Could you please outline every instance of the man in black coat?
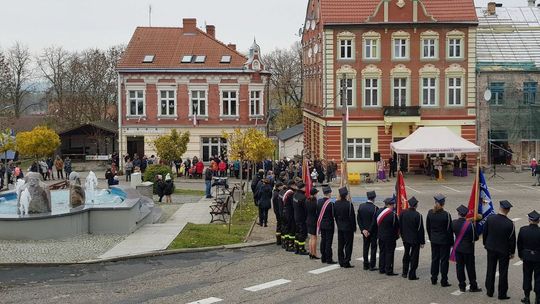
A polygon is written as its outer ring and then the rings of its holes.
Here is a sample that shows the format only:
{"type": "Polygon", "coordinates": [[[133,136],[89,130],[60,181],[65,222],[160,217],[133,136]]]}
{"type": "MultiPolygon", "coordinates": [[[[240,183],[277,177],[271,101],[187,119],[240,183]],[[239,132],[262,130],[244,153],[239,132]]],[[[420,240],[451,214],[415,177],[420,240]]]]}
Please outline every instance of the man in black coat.
{"type": "Polygon", "coordinates": [[[533,277],[534,279],[535,304],[540,304],[540,230],[539,226],[540,214],[535,211],[528,214],[529,221],[529,225],[525,226],[520,229],[517,242],[518,254],[520,259],[523,260],[523,289],[526,296],[520,301],[526,304],[530,304],[530,294],[533,289],[532,284],[533,277]]]}
{"type": "Polygon", "coordinates": [[[418,268],[420,248],[425,246],[425,233],[422,215],[416,210],[418,201],[415,197],[408,199],[409,209],[403,211],[400,216],[400,231],[404,246],[403,267],[402,277],[411,280],[418,280],[416,273],[417,268],[418,268]]]}
{"type": "Polygon", "coordinates": [[[309,255],[305,248],[305,243],[307,236],[307,226],[306,222],[307,218],[306,199],[305,190],[305,184],[300,180],[297,184],[297,189],[293,197],[294,220],[296,225],[295,244],[295,254],[304,255],[309,255]]]}
{"type": "Polygon", "coordinates": [[[339,189],[339,193],[340,199],[335,202],[334,209],[334,215],[338,230],[338,260],[341,267],[346,268],[350,268],[354,267],[350,263],[353,245],[354,233],[356,230],[356,220],[354,208],[351,202],[347,199],[348,193],[348,188],[344,187],[339,189]]]}
{"type": "Polygon", "coordinates": [[[376,196],[375,191],[370,191],[366,193],[368,199],[366,203],[361,204],[358,209],[357,220],[360,231],[362,233],[363,243],[363,266],[364,270],[369,270],[373,271],[377,270],[376,265],[377,241],[377,235],[375,230],[374,234],[370,234],[370,229],[375,217],[378,207],[374,203],[376,196]]]}
{"type": "Polygon", "coordinates": [[[452,221],[452,229],[455,235],[456,241],[454,247],[456,266],[456,271],[460,292],[466,292],[466,283],[465,268],[469,277],[470,287],[470,292],[479,292],[483,291],[478,286],[476,278],[475,261],[475,255],[474,244],[479,238],[475,225],[465,219],[469,210],[463,205],[461,205],[456,209],[460,218],[452,221]],[[459,243],[457,242],[460,235],[463,235],[459,243]]]}
{"type": "Polygon", "coordinates": [[[506,200],[500,202],[500,208],[499,213],[488,217],[483,228],[483,244],[487,251],[487,269],[485,286],[488,297],[493,297],[497,265],[499,263],[499,276],[498,299],[503,300],[511,299],[507,294],[508,286],[508,273],[509,261],[514,257],[516,245],[516,237],[514,224],[507,216],[513,204],[506,200]]]}
{"type": "Polygon", "coordinates": [[[335,227],[334,216],[333,212],[334,208],[334,204],[331,200],[331,195],[332,191],[329,186],[323,186],[322,189],[324,197],[320,198],[317,203],[317,215],[318,229],[321,235],[320,249],[321,255],[321,262],[329,264],[336,264],[332,257],[332,248],[333,238],[335,227]]]}
{"type": "Polygon", "coordinates": [[[292,203],[292,199],[294,192],[293,188],[295,184],[293,180],[290,180],[282,193],[281,191],[279,196],[282,202],[282,232],[284,235],[284,240],[282,240],[285,246],[283,247],[288,251],[294,251],[295,232],[294,211],[292,203]]]}
{"type": "Polygon", "coordinates": [[[281,245],[282,243],[281,236],[282,238],[281,231],[281,206],[279,198],[279,194],[281,190],[282,192],[283,187],[283,183],[278,181],[275,185],[272,196],[272,205],[276,219],[276,245],[281,245]]]}
{"type": "Polygon", "coordinates": [[[451,224],[452,220],[450,214],[444,210],[444,206],[446,197],[442,194],[438,194],[434,197],[435,201],[435,205],[433,209],[429,210],[426,220],[426,228],[431,244],[431,253],[432,257],[431,262],[431,281],[433,285],[437,285],[438,276],[440,271],[441,277],[441,287],[448,287],[452,285],[448,282],[448,274],[450,249],[454,241],[451,224]]]}
{"type": "Polygon", "coordinates": [[[395,247],[396,249],[396,241],[399,237],[399,220],[394,211],[394,206],[395,202],[394,198],[388,198],[384,200],[385,207],[377,211],[375,218],[370,229],[370,233],[376,233],[378,238],[380,256],[379,259],[379,273],[391,276],[397,275],[393,270],[395,247]]]}

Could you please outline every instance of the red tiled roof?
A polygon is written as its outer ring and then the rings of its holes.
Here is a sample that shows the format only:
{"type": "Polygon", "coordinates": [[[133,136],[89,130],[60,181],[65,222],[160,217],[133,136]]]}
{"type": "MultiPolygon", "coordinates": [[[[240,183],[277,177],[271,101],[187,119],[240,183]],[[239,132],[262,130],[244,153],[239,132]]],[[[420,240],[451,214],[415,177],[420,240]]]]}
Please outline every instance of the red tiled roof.
{"type": "Polygon", "coordinates": [[[247,59],[246,57],[202,31],[198,29],[191,33],[185,33],[183,28],[149,27],[137,27],[117,67],[119,69],[134,68],[165,69],[235,69],[242,68],[247,59]],[[206,56],[205,63],[181,63],[182,57],[186,55],[202,55],[206,56]],[[154,59],[152,63],[143,63],[143,60],[146,55],[155,55],[154,59]],[[231,63],[219,63],[224,55],[231,56],[231,63]]]}
{"type": "MultiPolygon", "coordinates": [[[[367,18],[374,14],[377,7],[383,0],[320,0],[321,10],[321,19],[324,24],[357,24],[366,23],[367,18]]],[[[424,0],[419,2],[423,3],[427,11],[427,15],[431,15],[439,22],[478,22],[475,11],[474,0],[424,0]]]]}

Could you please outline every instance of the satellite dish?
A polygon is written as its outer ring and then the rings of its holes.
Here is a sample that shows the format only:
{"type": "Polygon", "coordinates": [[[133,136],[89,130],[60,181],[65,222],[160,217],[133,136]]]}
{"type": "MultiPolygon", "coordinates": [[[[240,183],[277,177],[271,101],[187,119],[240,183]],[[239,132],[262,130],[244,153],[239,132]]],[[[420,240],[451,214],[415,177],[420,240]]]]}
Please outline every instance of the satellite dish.
{"type": "Polygon", "coordinates": [[[492,94],[491,90],[490,89],[486,89],[486,91],[484,93],[483,97],[486,102],[489,102],[491,98],[492,94]]]}

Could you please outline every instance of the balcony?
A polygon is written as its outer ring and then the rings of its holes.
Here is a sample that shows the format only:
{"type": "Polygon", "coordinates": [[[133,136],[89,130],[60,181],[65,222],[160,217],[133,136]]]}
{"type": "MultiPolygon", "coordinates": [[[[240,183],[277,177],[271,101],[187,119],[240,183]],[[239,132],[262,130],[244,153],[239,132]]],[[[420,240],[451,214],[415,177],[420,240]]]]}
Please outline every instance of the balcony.
{"type": "Polygon", "coordinates": [[[383,108],[385,117],[389,116],[390,117],[415,117],[415,116],[419,117],[420,115],[420,107],[418,106],[410,106],[400,107],[393,106],[389,107],[385,107],[383,108]]]}

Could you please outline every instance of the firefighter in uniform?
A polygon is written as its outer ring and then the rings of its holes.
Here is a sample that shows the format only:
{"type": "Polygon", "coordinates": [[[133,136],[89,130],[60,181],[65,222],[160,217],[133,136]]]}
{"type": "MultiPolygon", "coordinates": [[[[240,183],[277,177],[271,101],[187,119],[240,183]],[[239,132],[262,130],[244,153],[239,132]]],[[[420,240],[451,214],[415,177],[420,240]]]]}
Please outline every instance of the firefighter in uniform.
{"type": "Polygon", "coordinates": [[[418,267],[420,248],[425,246],[425,233],[422,215],[416,210],[418,201],[414,196],[408,202],[409,208],[400,214],[400,231],[404,247],[403,266],[402,277],[411,280],[418,280],[416,273],[418,267]]]}
{"type": "Polygon", "coordinates": [[[279,192],[278,197],[280,204],[281,225],[282,243],[282,248],[289,249],[290,245],[290,235],[288,219],[287,210],[285,205],[287,197],[292,196],[293,191],[291,188],[295,181],[289,180],[286,186],[279,192]]]}
{"type": "Polygon", "coordinates": [[[293,195],[293,199],[294,219],[296,227],[295,242],[295,254],[304,255],[309,255],[305,248],[305,242],[307,238],[307,226],[306,222],[307,218],[306,199],[305,190],[305,184],[300,180],[297,184],[297,189],[293,195]]]}
{"type": "Polygon", "coordinates": [[[462,235],[461,240],[459,244],[455,243],[454,247],[456,263],[456,271],[460,292],[466,292],[466,280],[465,271],[466,269],[470,284],[470,292],[479,292],[483,291],[478,286],[476,278],[475,261],[475,255],[474,244],[479,238],[475,225],[465,219],[469,211],[467,207],[463,205],[461,205],[456,209],[460,218],[452,221],[452,228],[457,242],[460,235],[462,235]]]}
{"type": "Polygon", "coordinates": [[[393,270],[395,247],[396,249],[396,241],[399,237],[399,220],[394,211],[394,206],[395,202],[394,198],[386,198],[384,201],[385,207],[378,210],[376,214],[370,230],[373,234],[376,230],[379,246],[379,273],[388,275],[389,276],[393,276],[397,275],[393,270]]]}
{"type": "Polygon", "coordinates": [[[296,228],[294,213],[293,198],[296,186],[295,181],[291,180],[287,183],[289,184],[289,189],[285,193],[283,199],[283,206],[284,224],[286,227],[287,235],[287,239],[286,250],[289,252],[295,252],[295,246],[296,242],[295,238],[296,228]]]}
{"type": "Polygon", "coordinates": [[[282,244],[281,225],[281,206],[279,197],[279,193],[282,191],[283,187],[283,183],[279,181],[275,184],[275,186],[273,191],[272,200],[272,206],[276,219],[276,245],[280,245],[282,244]]]}
{"type": "Polygon", "coordinates": [[[518,235],[517,245],[519,258],[523,261],[523,289],[526,296],[520,301],[526,304],[530,304],[530,294],[532,289],[535,293],[535,304],[540,304],[540,230],[539,226],[540,214],[535,211],[528,213],[529,225],[521,228],[518,235]],[[534,288],[533,288],[532,281],[534,277],[534,288]]]}
{"type": "Polygon", "coordinates": [[[349,193],[347,187],[339,188],[339,194],[340,198],[334,205],[334,215],[338,230],[338,260],[341,267],[346,268],[353,268],[354,266],[350,264],[353,246],[354,234],[356,230],[356,218],[354,208],[351,202],[347,198],[349,193]]]}
{"type": "Polygon", "coordinates": [[[374,203],[376,196],[375,191],[370,191],[366,193],[368,199],[366,203],[361,203],[358,209],[357,220],[360,231],[362,233],[363,243],[363,269],[372,271],[379,270],[376,267],[377,239],[377,235],[375,230],[372,235],[369,231],[374,220],[376,212],[378,211],[378,207],[374,203]]]}
{"type": "Polygon", "coordinates": [[[447,287],[452,286],[448,281],[449,259],[450,249],[454,241],[451,223],[452,223],[451,215],[446,211],[444,210],[444,206],[446,197],[442,194],[438,194],[434,196],[435,202],[434,209],[429,210],[426,220],[426,228],[428,236],[431,242],[431,283],[436,286],[438,277],[440,271],[441,277],[441,287],[447,287]]]}
{"type": "Polygon", "coordinates": [[[497,265],[499,263],[499,275],[498,300],[506,300],[511,298],[507,295],[508,285],[508,269],[510,260],[514,257],[516,246],[516,237],[514,223],[507,216],[513,204],[506,200],[500,202],[499,213],[491,215],[487,218],[483,228],[483,244],[487,251],[487,265],[486,280],[485,284],[488,297],[493,297],[497,265]]]}
{"type": "Polygon", "coordinates": [[[320,198],[317,203],[317,229],[321,236],[320,248],[321,256],[321,262],[328,264],[337,264],[333,259],[332,253],[332,247],[333,239],[335,228],[334,216],[333,212],[334,208],[334,204],[331,199],[332,190],[328,185],[324,185],[322,189],[324,197],[320,198]]]}

